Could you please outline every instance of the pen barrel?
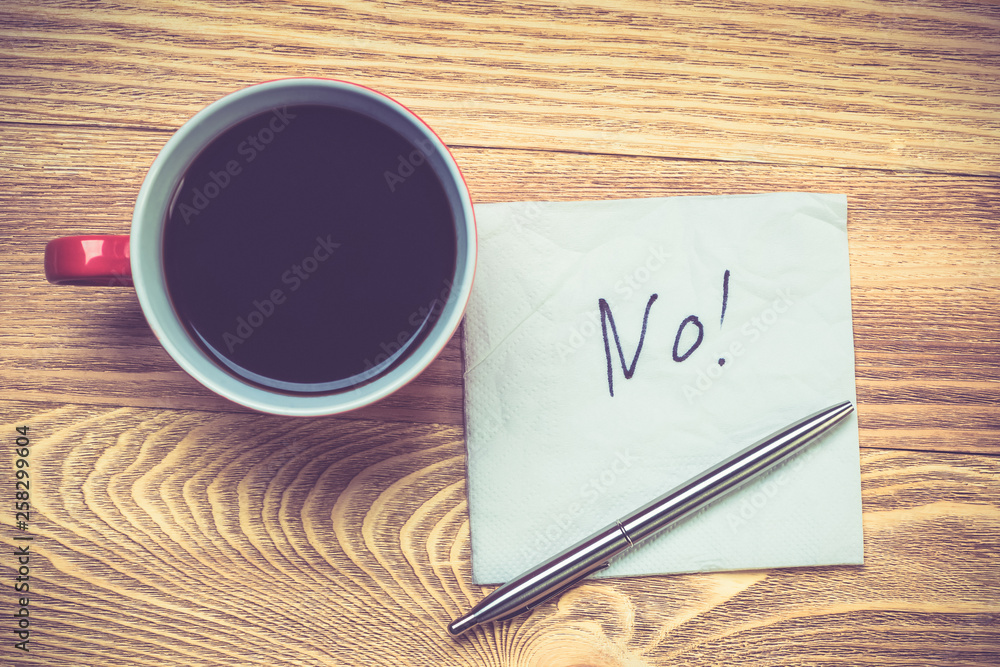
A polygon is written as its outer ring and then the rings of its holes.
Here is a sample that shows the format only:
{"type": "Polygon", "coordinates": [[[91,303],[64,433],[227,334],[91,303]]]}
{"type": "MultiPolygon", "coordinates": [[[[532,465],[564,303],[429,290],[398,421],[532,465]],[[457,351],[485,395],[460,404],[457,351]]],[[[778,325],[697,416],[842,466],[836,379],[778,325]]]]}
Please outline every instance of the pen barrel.
{"type": "Polygon", "coordinates": [[[632,546],[660,532],[681,519],[730,493],[796,452],[836,424],[853,411],[853,404],[848,401],[818,412],[758,441],[591,536],[581,541],[496,589],[466,615],[449,626],[449,631],[456,635],[479,623],[504,620],[526,612],[608,565],[612,558],[632,546]]]}
{"type": "Polygon", "coordinates": [[[527,611],[540,604],[597,571],[606,567],[611,558],[629,547],[630,543],[618,524],[614,523],[552,557],[540,565],[504,584],[469,612],[485,620],[503,620],[527,611]]]}
{"type": "Polygon", "coordinates": [[[622,519],[619,523],[634,544],[645,540],[687,516],[722,498],[769,470],[807,445],[839,422],[853,411],[852,403],[848,401],[820,411],[758,441],[717,464],[703,473],[673,489],[622,519]]]}

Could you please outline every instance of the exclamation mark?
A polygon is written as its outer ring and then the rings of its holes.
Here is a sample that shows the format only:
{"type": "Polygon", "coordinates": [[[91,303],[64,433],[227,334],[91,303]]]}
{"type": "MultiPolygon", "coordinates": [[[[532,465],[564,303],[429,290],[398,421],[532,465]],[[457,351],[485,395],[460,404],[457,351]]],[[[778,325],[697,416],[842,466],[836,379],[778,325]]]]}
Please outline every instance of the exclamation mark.
{"type": "MultiPolygon", "coordinates": [[[[720,330],[721,328],[725,317],[728,301],[730,270],[726,269],[723,278],[722,303],[720,322],[720,330]]],[[[725,363],[725,359],[720,357],[718,360],[718,365],[722,367],[725,363]]]]}

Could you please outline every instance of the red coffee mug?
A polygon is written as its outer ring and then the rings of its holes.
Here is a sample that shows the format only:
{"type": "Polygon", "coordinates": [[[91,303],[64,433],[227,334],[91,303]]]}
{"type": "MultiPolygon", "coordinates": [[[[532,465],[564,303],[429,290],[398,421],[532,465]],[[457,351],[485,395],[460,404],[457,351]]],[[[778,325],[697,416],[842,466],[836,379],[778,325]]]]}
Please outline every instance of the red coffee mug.
{"type": "Polygon", "coordinates": [[[144,315],[161,344],[185,371],[211,390],[235,402],[263,412],[299,416],[328,415],[363,407],[392,393],[417,376],[439,354],[458,327],[470,296],[476,260],[476,229],[471,199],[460,170],[446,146],[422,120],[395,100],[366,87],[338,80],[300,78],[271,81],[242,89],[211,104],[186,123],[169,139],[149,170],[138,195],[129,236],[77,236],[54,239],[46,247],[45,270],[48,281],[61,285],[134,286],[144,315]],[[388,371],[350,389],[326,394],[289,393],[250,382],[231,373],[196,342],[171,304],[164,275],[163,246],[164,226],[186,171],[206,146],[229,128],[268,111],[297,105],[323,105],[359,112],[383,123],[421,149],[420,153],[443,186],[453,215],[457,252],[455,272],[440,296],[441,309],[428,334],[388,371]]]}

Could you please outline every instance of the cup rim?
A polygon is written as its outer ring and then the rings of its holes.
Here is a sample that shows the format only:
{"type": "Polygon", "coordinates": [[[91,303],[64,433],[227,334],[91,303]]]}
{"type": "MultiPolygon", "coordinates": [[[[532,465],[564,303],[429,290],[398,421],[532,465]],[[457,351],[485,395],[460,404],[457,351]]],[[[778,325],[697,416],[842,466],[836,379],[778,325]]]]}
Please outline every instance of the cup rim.
{"type": "Polygon", "coordinates": [[[477,256],[477,235],[474,212],[467,184],[452,154],[437,134],[415,113],[391,97],[361,84],[334,79],[299,77],[267,81],[235,91],[200,110],[169,139],[155,159],[140,188],[132,220],[130,247],[133,281],[144,315],[161,345],[186,372],[210,390],[238,404],[266,413],[293,416],[316,416],[337,414],[367,406],[397,391],[421,373],[438,356],[458,329],[470,297],[477,256]],[[195,342],[177,316],[167,294],[162,261],[162,235],[171,198],[188,166],[209,141],[240,121],[275,108],[303,104],[319,104],[358,109],[385,122],[411,140],[418,137],[432,147],[425,156],[445,186],[454,214],[458,246],[456,270],[443,310],[427,336],[415,351],[388,372],[358,387],[336,393],[318,394],[289,394],[249,383],[224,370],[195,342]]]}

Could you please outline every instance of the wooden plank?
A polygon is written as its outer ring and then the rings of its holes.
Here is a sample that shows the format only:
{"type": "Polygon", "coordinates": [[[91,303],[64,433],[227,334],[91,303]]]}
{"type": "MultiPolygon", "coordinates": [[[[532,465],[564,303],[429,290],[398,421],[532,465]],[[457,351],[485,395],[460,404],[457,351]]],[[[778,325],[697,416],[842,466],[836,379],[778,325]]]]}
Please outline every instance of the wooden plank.
{"type": "MultiPolygon", "coordinates": [[[[16,530],[9,511],[0,515],[6,534],[30,538],[31,653],[16,651],[9,636],[0,644],[0,661],[22,665],[260,665],[347,664],[484,665],[853,664],[988,665],[1000,658],[1000,584],[995,570],[1000,530],[1000,462],[997,457],[876,450],[862,451],[865,565],[613,579],[585,583],[516,621],[476,630],[456,640],[446,635],[446,624],[489,590],[472,585],[462,429],[456,427],[355,420],[298,419],[258,415],[6,402],[0,432],[12,442],[16,426],[29,426],[31,513],[26,530],[16,530]]],[[[0,578],[9,583],[18,575],[10,553],[0,559],[0,578]]],[[[13,447],[4,447],[4,470],[13,471],[13,447]]],[[[14,611],[9,593],[4,596],[5,613],[14,611]]]]}
{"type": "MultiPolygon", "coordinates": [[[[923,174],[918,176],[892,171],[707,162],[552,152],[459,148],[455,150],[477,204],[495,201],[596,199],[795,190],[841,192],[848,194],[856,363],[863,446],[997,453],[1000,388],[998,315],[1000,182],[993,178],[923,174]]],[[[134,293],[129,289],[57,287],[44,282],[41,259],[46,240],[73,233],[126,233],[140,181],[168,134],[124,129],[0,125],[0,144],[10,159],[0,165],[0,357],[5,368],[0,380],[0,399],[230,411],[242,409],[208,392],[180,370],[159,346],[142,317],[134,293]]],[[[401,393],[347,417],[462,424],[461,341],[455,338],[438,361],[401,393]]]]}
{"type": "Polygon", "coordinates": [[[0,112],[7,121],[174,129],[212,100],[247,85],[284,76],[319,76],[359,81],[396,97],[422,115],[451,145],[546,149],[738,161],[876,167],[1000,176],[1000,76],[1000,13],[995,2],[876,2],[858,0],[833,6],[823,0],[733,0],[690,2],[567,0],[510,3],[470,2],[441,4],[432,0],[269,3],[250,7],[219,2],[145,1],[109,7],[90,2],[6,1],[0,15],[0,112]]]}

